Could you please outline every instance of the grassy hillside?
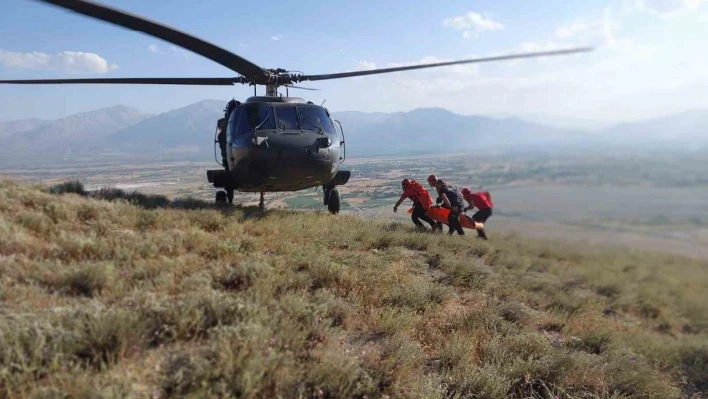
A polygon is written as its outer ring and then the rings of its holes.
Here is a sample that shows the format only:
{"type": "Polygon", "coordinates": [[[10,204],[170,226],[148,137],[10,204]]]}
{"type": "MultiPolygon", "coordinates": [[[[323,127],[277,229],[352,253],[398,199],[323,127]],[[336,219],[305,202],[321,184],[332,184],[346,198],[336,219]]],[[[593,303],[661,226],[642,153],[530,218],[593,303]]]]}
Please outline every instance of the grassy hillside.
{"type": "Polygon", "coordinates": [[[53,190],[0,181],[0,398],[238,397],[565,398],[655,398],[708,397],[708,263],[667,255],[539,242],[491,233],[491,241],[416,233],[406,224],[375,222],[311,212],[271,211],[263,218],[252,208],[222,208],[192,200],[174,201],[107,190],[91,196],[60,193],[81,190],[68,184],[53,190]]]}

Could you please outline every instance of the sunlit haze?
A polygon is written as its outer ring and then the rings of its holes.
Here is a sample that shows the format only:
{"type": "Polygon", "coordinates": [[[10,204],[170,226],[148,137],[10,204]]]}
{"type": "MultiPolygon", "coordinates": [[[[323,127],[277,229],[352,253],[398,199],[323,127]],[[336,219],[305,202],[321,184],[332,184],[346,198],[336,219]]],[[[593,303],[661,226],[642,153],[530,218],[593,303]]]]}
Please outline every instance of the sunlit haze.
{"type": "MultiPolygon", "coordinates": [[[[708,6],[700,0],[650,0],[535,2],[516,0],[501,2],[465,1],[421,1],[365,0],[350,2],[281,1],[243,5],[227,0],[188,1],[184,0],[106,0],[102,2],[159,21],[224,47],[265,68],[283,68],[312,74],[385,67],[413,63],[590,45],[597,47],[595,52],[562,57],[490,63],[302,84],[321,91],[296,93],[336,111],[406,111],[421,107],[443,107],[461,114],[520,116],[570,120],[588,126],[654,117],[708,106],[708,52],[708,6]]],[[[204,58],[148,36],[29,0],[5,0],[0,18],[0,79],[99,77],[229,77],[235,73],[204,58]]],[[[160,113],[204,99],[244,99],[254,92],[248,86],[216,87],[72,85],[54,86],[4,86],[0,86],[0,119],[58,118],[120,103],[151,113],[160,113]]]]}

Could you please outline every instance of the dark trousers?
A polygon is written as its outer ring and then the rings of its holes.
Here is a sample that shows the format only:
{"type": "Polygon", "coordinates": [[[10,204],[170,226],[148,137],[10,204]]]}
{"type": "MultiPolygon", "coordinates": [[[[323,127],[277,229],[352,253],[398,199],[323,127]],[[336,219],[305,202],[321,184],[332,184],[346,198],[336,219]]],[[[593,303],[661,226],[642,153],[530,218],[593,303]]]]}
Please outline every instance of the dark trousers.
{"type": "MultiPolygon", "coordinates": [[[[492,209],[490,208],[485,208],[487,209],[482,209],[478,211],[472,216],[472,220],[476,222],[478,222],[485,223],[488,218],[492,215],[492,209]]],[[[485,239],[487,238],[486,233],[484,229],[480,229],[482,230],[477,230],[478,236],[483,238],[485,239]]]]}
{"type": "Polygon", "coordinates": [[[414,203],[412,215],[411,217],[414,224],[420,228],[424,228],[424,226],[419,219],[421,219],[431,225],[433,229],[436,227],[435,221],[426,215],[426,211],[423,208],[421,203],[417,202],[414,203]]]}
{"type": "Polygon", "coordinates": [[[453,234],[455,230],[460,235],[465,235],[464,231],[459,221],[460,212],[459,208],[454,208],[450,210],[448,218],[449,234],[453,234]]]}

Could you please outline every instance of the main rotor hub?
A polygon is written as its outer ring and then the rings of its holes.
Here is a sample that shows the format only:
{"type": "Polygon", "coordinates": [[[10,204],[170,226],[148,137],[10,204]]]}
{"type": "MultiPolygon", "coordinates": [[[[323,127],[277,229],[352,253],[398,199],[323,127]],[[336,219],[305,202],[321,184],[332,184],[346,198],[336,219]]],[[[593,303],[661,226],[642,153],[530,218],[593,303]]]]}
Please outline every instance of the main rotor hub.
{"type": "Polygon", "coordinates": [[[276,69],[263,69],[264,73],[262,76],[244,77],[239,77],[239,80],[250,85],[255,85],[274,86],[276,87],[288,85],[294,83],[300,82],[303,74],[300,72],[294,72],[288,71],[282,68],[278,68],[276,69]]]}

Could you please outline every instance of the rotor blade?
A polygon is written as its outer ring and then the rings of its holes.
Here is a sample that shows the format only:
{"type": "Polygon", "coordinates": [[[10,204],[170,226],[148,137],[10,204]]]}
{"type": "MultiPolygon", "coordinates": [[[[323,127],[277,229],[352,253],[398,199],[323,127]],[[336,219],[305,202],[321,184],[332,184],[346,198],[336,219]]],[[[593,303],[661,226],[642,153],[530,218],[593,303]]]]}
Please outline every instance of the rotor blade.
{"type": "Polygon", "coordinates": [[[414,65],[408,66],[378,69],[330,74],[312,75],[303,75],[299,77],[298,81],[314,81],[334,79],[361,76],[387,73],[411,70],[436,67],[473,63],[487,62],[494,61],[545,56],[559,55],[590,51],[594,48],[586,47],[588,48],[577,48],[573,49],[539,52],[519,54],[472,59],[466,60],[414,65]]]}
{"type": "Polygon", "coordinates": [[[312,88],[308,88],[299,86],[289,85],[284,85],[287,87],[291,89],[296,89],[305,90],[316,91],[320,89],[312,88]]]}
{"type": "Polygon", "coordinates": [[[36,0],[48,3],[88,16],[124,27],[132,30],[139,31],[166,41],[192,51],[226,67],[244,76],[251,77],[263,76],[265,72],[262,68],[241,57],[222,48],[185,33],[179,31],[171,27],[116,9],[85,0],[36,0]]]}
{"type": "Polygon", "coordinates": [[[90,78],[88,79],[48,79],[26,80],[0,80],[0,84],[147,84],[170,85],[188,85],[211,86],[230,86],[236,83],[242,83],[243,78],[90,78]]]}

